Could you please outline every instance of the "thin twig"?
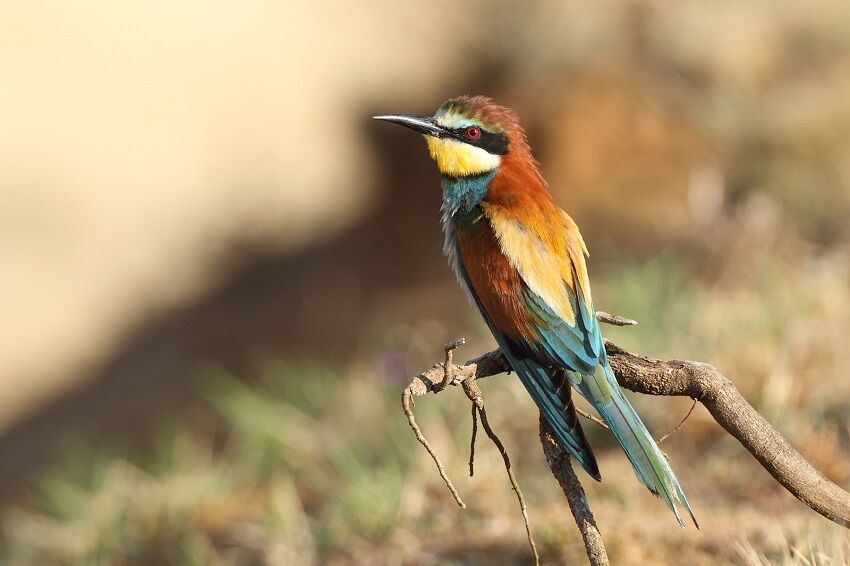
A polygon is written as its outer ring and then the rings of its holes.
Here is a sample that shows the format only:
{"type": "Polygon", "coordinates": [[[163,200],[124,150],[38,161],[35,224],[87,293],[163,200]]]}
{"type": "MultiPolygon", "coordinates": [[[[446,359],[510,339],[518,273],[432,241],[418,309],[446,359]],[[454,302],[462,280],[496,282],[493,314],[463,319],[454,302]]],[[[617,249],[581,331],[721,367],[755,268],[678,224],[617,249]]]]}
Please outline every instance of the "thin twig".
{"type": "Polygon", "coordinates": [[[436,464],[439,473],[458,505],[462,508],[466,507],[448,476],[438,456],[417,425],[412,409],[414,397],[422,396],[430,392],[436,393],[440,391],[439,387],[444,381],[454,385],[466,379],[498,374],[505,372],[510,368],[500,351],[481,356],[468,362],[462,366],[453,365],[448,355],[451,350],[464,343],[463,338],[447,343],[445,347],[447,358],[446,363],[437,363],[430,369],[416,376],[405,389],[401,398],[403,410],[409,424],[417,439],[423,446],[436,464]]]}
{"type": "Polygon", "coordinates": [[[471,403],[471,408],[472,428],[470,444],[469,469],[470,478],[474,476],[474,465],[475,445],[477,434],[477,425],[478,421],[477,416],[477,407],[475,403],[471,403]]]}
{"type": "MultiPolygon", "coordinates": [[[[696,405],[696,400],[694,399],[692,406],[686,415],[676,427],[656,441],[659,445],[670,436],[679,430],[691,415],[696,405]]],[[[575,409],[578,414],[610,431],[610,427],[604,421],[592,414],[576,406],[575,409]]],[[[669,460],[669,456],[663,451],[660,452],[669,460]]]]}
{"type": "Polygon", "coordinates": [[[502,457],[512,488],[516,494],[524,521],[527,534],[527,538],[537,566],[540,562],[539,555],[533,537],[524,497],[513,473],[510,458],[506,449],[500,439],[491,428],[484,405],[483,396],[474,378],[467,378],[462,383],[463,389],[473,405],[473,411],[477,410],[482,425],[487,435],[498,449],[502,457]]]}
{"type": "Polygon", "coordinates": [[[591,421],[601,426],[606,429],[610,430],[610,428],[604,421],[597,417],[591,414],[576,406],[575,409],[578,414],[591,421]]]}
{"type": "MultiPolygon", "coordinates": [[[[607,423],[595,416],[591,414],[576,406],[575,409],[578,414],[587,419],[595,423],[608,430],[611,430],[607,423]]],[[[660,450],[661,454],[667,459],[669,460],[669,455],[665,452],[660,450]]],[[[663,437],[658,441],[659,443],[670,434],[675,431],[675,429],[663,437]]],[[[680,423],[679,427],[680,425],[684,423],[680,423]]]]}
{"type": "Polygon", "coordinates": [[[443,380],[434,386],[435,393],[436,392],[442,391],[447,385],[451,383],[453,374],[452,370],[453,366],[453,351],[457,348],[465,344],[465,338],[460,338],[458,339],[452,340],[444,344],[445,360],[443,366],[443,380]]]}
{"type": "Polygon", "coordinates": [[[611,314],[603,311],[596,311],[596,317],[599,322],[605,323],[616,326],[627,326],[638,325],[637,321],[620,316],[611,314]]]}
{"type": "Polygon", "coordinates": [[[527,509],[522,492],[513,473],[509,456],[507,451],[499,438],[491,428],[487,418],[486,411],[482,405],[478,410],[481,420],[482,425],[486,433],[496,446],[502,456],[504,463],[512,488],[515,492],[519,503],[524,521],[527,534],[527,538],[533,554],[536,566],[540,564],[540,559],[532,533],[527,509]]]}
{"type": "Polygon", "coordinates": [[[660,444],[674,433],[675,433],[681,428],[691,415],[695,408],[697,403],[695,398],[688,412],[677,426],[669,432],[661,437],[656,443],[660,444]]]}
{"type": "Polygon", "coordinates": [[[402,395],[402,405],[410,427],[414,432],[417,439],[431,456],[437,467],[439,473],[457,503],[460,507],[465,509],[466,506],[447,474],[439,458],[421,431],[417,424],[412,410],[410,406],[412,399],[411,388],[406,388],[402,395]]]}

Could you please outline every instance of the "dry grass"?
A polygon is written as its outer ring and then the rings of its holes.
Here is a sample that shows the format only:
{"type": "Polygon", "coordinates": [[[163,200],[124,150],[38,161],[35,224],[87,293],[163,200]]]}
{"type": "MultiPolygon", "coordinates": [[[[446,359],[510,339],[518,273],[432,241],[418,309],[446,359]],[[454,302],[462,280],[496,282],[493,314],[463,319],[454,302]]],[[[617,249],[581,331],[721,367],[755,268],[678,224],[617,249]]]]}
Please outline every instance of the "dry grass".
{"type": "MultiPolygon", "coordinates": [[[[355,563],[374,562],[486,564],[498,558],[521,564],[529,559],[523,528],[497,453],[482,443],[474,478],[465,478],[469,424],[466,402],[461,394],[423,399],[417,407],[420,420],[470,507],[464,512],[456,508],[424,452],[417,446],[398,409],[398,398],[407,370],[392,363],[406,352],[422,352],[406,362],[425,366],[438,351],[420,337],[393,329],[394,350],[376,349],[345,369],[275,361],[263,364],[261,384],[252,387],[214,371],[209,395],[220,416],[205,429],[180,427],[162,438],[157,449],[143,456],[80,450],[70,453],[67,465],[46,475],[39,504],[3,513],[4,555],[7,563],[117,564],[151,559],[167,563],[355,563]]],[[[597,281],[598,303],[641,321],[637,328],[608,330],[612,338],[646,354],[700,357],[719,366],[807,457],[839,484],[850,484],[850,431],[847,424],[846,339],[839,331],[850,323],[846,257],[837,255],[786,262],[780,252],[731,277],[722,261],[711,274],[699,278],[685,259],[671,255],[641,266],[604,269],[597,281]]],[[[604,430],[587,423],[592,444],[598,448],[603,484],[582,477],[614,563],[693,564],[841,564],[847,561],[848,532],[818,516],[787,494],[700,409],[665,445],[704,528],[680,530],[666,509],[637,484],[624,457],[604,430]]],[[[580,559],[583,547],[537,444],[534,407],[512,376],[484,382],[494,428],[503,436],[528,499],[532,523],[545,562],[580,559]]],[[[687,400],[638,398],[639,409],[658,436],[675,425],[687,409],[687,400]]],[[[478,340],[466,353],[489,347],[488,340],[478,340]]],[[[758,257],[760,243],[753,239],[751,253],[758,257]]],[[[747,261],[736,254],[729,262],[747,261]]]]}

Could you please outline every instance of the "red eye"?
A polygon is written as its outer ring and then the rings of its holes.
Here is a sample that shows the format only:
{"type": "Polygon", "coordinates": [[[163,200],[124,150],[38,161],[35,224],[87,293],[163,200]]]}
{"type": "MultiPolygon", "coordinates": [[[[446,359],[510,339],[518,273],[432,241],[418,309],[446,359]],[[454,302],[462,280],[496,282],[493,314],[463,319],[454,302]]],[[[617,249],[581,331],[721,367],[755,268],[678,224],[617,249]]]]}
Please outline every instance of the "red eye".
{"type": "Polygon", "coordinates": [[[481,130],[477,127],[472,126],[474,127],[471,127],[467,128],[466,132],[466,136],[470,139],[476,139],[480,138],[481,134],[481,130]]]}

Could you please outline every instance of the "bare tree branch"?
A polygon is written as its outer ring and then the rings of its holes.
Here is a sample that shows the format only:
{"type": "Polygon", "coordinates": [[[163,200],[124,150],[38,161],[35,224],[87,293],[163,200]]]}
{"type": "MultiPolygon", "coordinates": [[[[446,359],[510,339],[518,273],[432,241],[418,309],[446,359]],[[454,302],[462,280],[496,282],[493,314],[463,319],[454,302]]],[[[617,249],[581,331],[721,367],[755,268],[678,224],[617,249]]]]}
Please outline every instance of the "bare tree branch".
{"type": "Polygon", "coordinates": [[[540,419],[540,440],[548,463],[553,474],[558,481],[568,501],[572,514],[581,534],[587,555],[591,566],[607,566],[609,562],[602,538],[588,503],[583,489],[574,471],[568,454],[555,439],[548,424],[541,414],[540,419]]]}
{"type": "Polygon", "coordinates": [[[445,484],[452,494],[457,504],[462,508],[466,507],[459,494],[447,474],[438,456],[422,433],[415,420],[415,417],[412,411],[412,393],[409,387],[402,393],[402,404],[404,412],[408,420],[408,423],[419,441],[435,462],[439,473],[445,484]]]}
{"type": "MultiPolygon", "coordinates": [[[[816,512],[846,528],[850,528],[850,494],[815,470],[742,396],[733,383],[712,366],[698,362],[678,360],[658,360],[630,353],[606,339],[605,344],[608,360],[621,386],[636,392],[659,396],[687,396],[703,404],[718,423],[744,446],[783,487],[816,512]]],[[[410,407],[413,397],[438,392],[448,385],[463,385],[471,400],[476,403],[472,390],[475,380],[511,371],[508,363],[499,349],[489,352],[462,365],[451,364],[450,350],[463,342],[457,341],[446,346],[447,359],[414,378],[402,394],[404,409],[411,427],[436,463],[441,475],[460,505],[463,506],[441,463],[416,424],[410,407]]],[[[541,426],[541,442],[552,472],[563,489],[583,538],[591,564],[607,564],[607,556],[582,488],[573,471],[566,453],[541,426]]],[[[631,320],[599,312],[596,316],[603,322],[620,325],[634,324],[631,320]]],[[[518,493],[530,541],[533,546],[524,503],[518,493]]],[[[506,452],[500,448],[510,475],[510,467],[506,452]]],[[[474,390],[483,404],[479,389],[475,386],[474,390]]],[[[511,477],[513,487],[518,490],[515,479],[511,477]]],[[[484,423],[484,414],[478,413],[484,423]]]]}
{"type": "Polygon", "coordinates": [[[826,478],[816,470],[746,401],[731,381],[710,365],[698,362],[677,360],[663,361],[629,353],[607,340],[606,349],[609,361],[620,384],[630,390],[651,395],[688,396],[701,402],[719,424],[745,447],[777,481],[796,497],[818,513],[842,526],[850,528],[850,494],[826,478]]]}

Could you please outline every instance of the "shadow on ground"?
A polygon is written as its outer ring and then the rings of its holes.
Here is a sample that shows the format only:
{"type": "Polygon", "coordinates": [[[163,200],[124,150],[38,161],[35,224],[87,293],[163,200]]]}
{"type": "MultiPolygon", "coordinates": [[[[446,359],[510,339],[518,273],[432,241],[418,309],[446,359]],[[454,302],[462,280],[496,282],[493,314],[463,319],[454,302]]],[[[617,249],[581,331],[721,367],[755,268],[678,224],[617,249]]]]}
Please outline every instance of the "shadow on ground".
{"type": "MultiPolygon", "coordinates": [[[[239,375],[250,375],[258,353],[312,355],[343,360],[357,348],[361,323],[370,319],[379,298],[411,286],[421,286],[451,277],[441,252],[442,236],[439,226],[439,178],[431,163],[423,157],[421,140],[405,131],[372,127],[370,131],[382,160],[380,203],[371,215],[334,238],[293,255],[264,255],[254,250],[234,249],[230,256],[240,267],[219,287],[193,304],[174,310],[161,318],[144,322],[91,377],[79,381],[87,384],[52,402],[15,425],[0,437],[0,504],[16,500],[39,475],[32,473],[59,458],[70,437],[84,445],[146,440],[157,425],[195,405],[201,405],[198,367],[206,363],[221,366],[239,375]]],[[[410,305],[409,321],[424,315],[463,318],[463,299],[458,292],[451,297],[437,297],[410,305]]]]}

